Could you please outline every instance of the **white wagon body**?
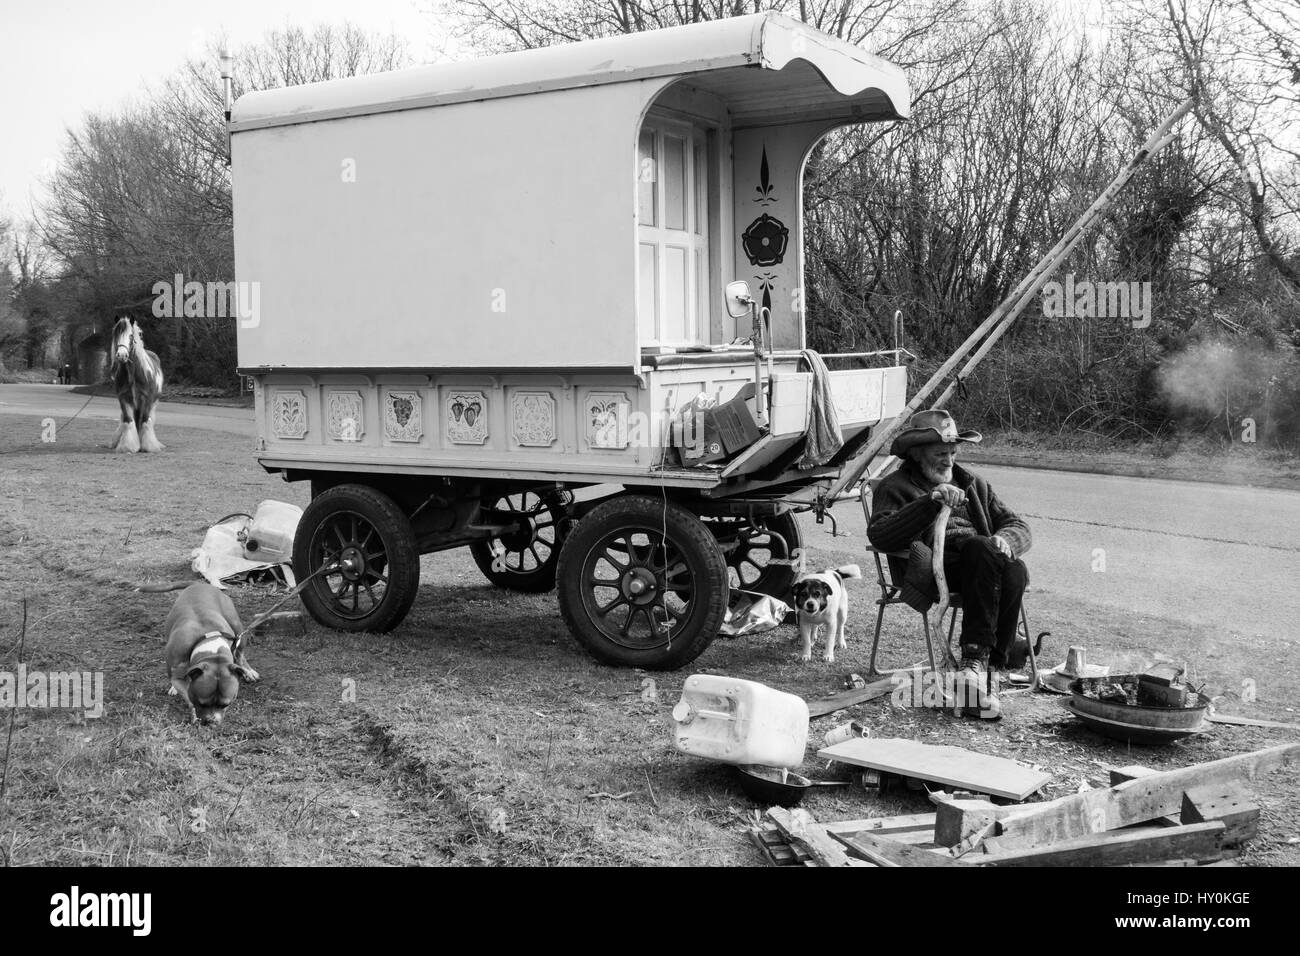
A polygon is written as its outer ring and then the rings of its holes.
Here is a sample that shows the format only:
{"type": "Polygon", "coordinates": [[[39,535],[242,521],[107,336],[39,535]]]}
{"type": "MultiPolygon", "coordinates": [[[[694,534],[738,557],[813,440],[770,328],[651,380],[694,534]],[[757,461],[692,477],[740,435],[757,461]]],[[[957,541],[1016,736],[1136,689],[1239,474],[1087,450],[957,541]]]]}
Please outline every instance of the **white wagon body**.
{"type": "MultiPolygon", "coordinates": [[[[818,470],[793,470],[807,428],[811,374],[799,368],[803,348],[801,171],[810,150],[832,127],[906,117],[908,86],[899,68],[782,15],[760,14],[691,26],[245,95],[236,103],[231,122],[237,280],[258,283],[259,312],[240,323],[239,369],[255,381],[259,462],[291,479],[311,478],[318,493],[350,480],[382,489],[414,523],[419,551],[481,541],[486,518],[471,509],[439,531],[414,521],[430,479],[483,502],[511,492],[603,483],[664,487],[713,501],[769,490],[772,497],[828,488],[872,426],[899,413],[905,402],[906,371],[896,366],[831,372],[830,383],[845,440],[845,451],[818,470]],[[722,287],[745,278],[770,314],[773,378],[763,374],[751,411],[770,425],[755,444],[727,461],[690,468],[665,451],[670,422],[700,393],[724,403],[756,379],[753,349],[727,344],[751,331],[728,314],[722,287]]],[[[434,508],[457,513],[455,493],[434,508]]]]}

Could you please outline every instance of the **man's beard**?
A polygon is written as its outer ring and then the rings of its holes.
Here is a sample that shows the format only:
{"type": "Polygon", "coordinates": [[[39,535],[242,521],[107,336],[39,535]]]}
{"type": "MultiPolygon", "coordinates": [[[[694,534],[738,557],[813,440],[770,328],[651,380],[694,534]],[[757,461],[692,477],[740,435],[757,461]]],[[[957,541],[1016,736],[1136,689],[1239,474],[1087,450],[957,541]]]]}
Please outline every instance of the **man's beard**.
{"type": "Polygon", "coordinates": [[[934,485],[949,484],[953,481],[953,470],[951,465],[943,466],[934,466],[921,464],[921,469],[923,474],[927,481],[934,485]]]}

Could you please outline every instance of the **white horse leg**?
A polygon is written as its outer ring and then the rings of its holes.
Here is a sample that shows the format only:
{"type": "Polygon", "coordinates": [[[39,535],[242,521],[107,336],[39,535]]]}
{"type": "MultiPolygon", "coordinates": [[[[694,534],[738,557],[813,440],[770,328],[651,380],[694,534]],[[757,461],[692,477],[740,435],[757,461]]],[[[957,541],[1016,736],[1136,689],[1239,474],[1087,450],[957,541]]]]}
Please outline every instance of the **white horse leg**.
{"type": "Polygon", "coordinates": [[[141,422],[139,432],[140,451],[154,453],[161,452],[166,446],[158,440],[155,433],[153,419],[151,411],[148,417],[141,422]]]}
{"type": "Polygon", "coordinates": [[[122,420],[113,442],[113,451],[120,453],[134,453],[140,450],[139,438],[135,422],[135,407],[119,397],[119,402],[122,420]]]}
{"type": "Polygon", "coordinates": [[[133,419],[122,423],[119,432],[119,436],[114,448],[114,452],[125,453],[136,453],[140,451],[140,439],[136,424],[133,419]]]}

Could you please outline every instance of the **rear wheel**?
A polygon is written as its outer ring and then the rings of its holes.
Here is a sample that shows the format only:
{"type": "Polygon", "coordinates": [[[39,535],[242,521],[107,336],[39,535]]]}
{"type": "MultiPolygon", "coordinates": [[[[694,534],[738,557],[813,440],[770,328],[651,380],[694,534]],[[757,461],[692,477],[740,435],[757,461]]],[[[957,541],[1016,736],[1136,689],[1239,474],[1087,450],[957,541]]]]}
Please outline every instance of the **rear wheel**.
{"type": "Polygon", "coordinates": [[[726,559],[731,587],[770,595],[787,600],[797,575],[797,562],[802,546],[801,530],[792,511],[777,515],[753,519],[741,517],[711,517],[703,520],[718,540],[726,559]]]}
{"type": "Polygon", "coordinates": [[[399,626],[415,600],[419,579],[419,554],[409,520],[390,496],[364,485],[346,484],[332,487],[313,499],[304,511],[294,538],[294,572],[300,583],[315,575],[301,592],[304,605],[317,622],[337,630],[384,632],[399,626]]]}
{"type": "Polygon", "coordinates": [[[678,668],[695,659],[713,641],[724,618],[729,594],[727,568],[717,542],[697,516],[678,505],[638,495],[626,495],[601,503],[578,522],[562,545],[558,565],[558,596],[562,616],[578,641],[595,658],[608,664],[666,670],[678,668]]]}
{"type": "Polygon", "coordinates": [[[496,586],[524,592],[539,593],[554,590],[559,553],[568,524],[568,508],[574,498],[568,491],[549,491],[539,494],[530,491],[484,502],[485,507],[517,515],[520,526],[518,530],[498,538],[475,542],[470,545],[470,554],[486,578],[496,586]]]}

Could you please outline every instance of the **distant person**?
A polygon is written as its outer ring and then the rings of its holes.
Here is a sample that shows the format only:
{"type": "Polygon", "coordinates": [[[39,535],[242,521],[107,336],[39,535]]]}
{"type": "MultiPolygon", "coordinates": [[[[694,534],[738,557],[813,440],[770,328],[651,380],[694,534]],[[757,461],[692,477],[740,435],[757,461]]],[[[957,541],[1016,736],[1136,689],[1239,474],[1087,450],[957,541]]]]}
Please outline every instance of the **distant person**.
{"type": "MultiPolygon", "coordinates": [[[[889,453],[903,460],[900,468],[882,481],[875,493],[868,536],[873,546],[882,551],[909,551],[914,541],[928,541],[935,519],[944,503],[951,508],[944,543],[944,573],[950,589],[962,595],[961,659],[955,687],[959,701],[978,701],[979,716],[994,719],[1002,713],[995,683],[988,670],[1006,667],[1007,654],[1016,638],[1022,597],[1028,582],[1027,568],[1020,558],[1031,546],[1031,533],[1026,523],[1004,505],[985,480],[955,464],[958,444],[981,442],[982,436],[976,431],[959,432],[949,412],[938,409],[916,413],[893,441],[889,453]]],[[[914,557],[907,570],[903,596],[913,607],[924,608],[938,596],[928,560],[923,567],[912,567],[914,557]]]]}

